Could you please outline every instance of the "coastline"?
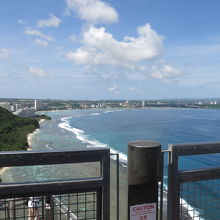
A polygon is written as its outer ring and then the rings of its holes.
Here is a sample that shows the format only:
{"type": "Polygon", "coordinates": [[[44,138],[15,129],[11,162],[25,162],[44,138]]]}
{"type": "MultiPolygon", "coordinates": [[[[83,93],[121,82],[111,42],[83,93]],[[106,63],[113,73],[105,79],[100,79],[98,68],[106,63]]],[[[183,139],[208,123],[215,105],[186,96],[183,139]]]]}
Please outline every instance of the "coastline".
{"type": "MultiPolygon", "coordinates": [[[[37,129],[36,128],[33,132],[28,134],[27,137],[28,146],[27,151],[31,151],[32,149],[32,140],[35,134],[39,132],[40,128],[37,129]]],[[[3,177],[3,176],[8,170],[12,168],[13,167],[0,167],[0,176],[3,177]]],[[[41,119],[39,122],[39,124],[43,123],[46,119],[41,119]]]]}
{"type": "MultiPolygon", "coordinates": [[[[122,212],[121,210],[120,215],[121,219],[126,219],[126,209],[125,205],[127,204],[126,197],[127,195],[125,190],[126,188],[127,177],[126,174],[126,168],[122,167],[120,167],[119,170],[120,174],[119,175],[120,179],[119,183],[120,187],[120,211],[122,208],[122,212]]],[[[116,195],[114,194],[114,190],[116,187],[115,178],[111,178],[111,189],[113,189],[111,192],[111,196],[112,200],[111,205],[113,206],[113,210],[116,209],[116,205],[115,201],[116,199],[116,195]]],[[[35,149],[35,142],[36,136],[33,136],[41,129],[36,129],[31,133],[27,136],[31,136],[29,138],[29,145],[31,149],[29,150],[32,150],[31,146],[35,149]],[[32,143],[33,139],[34,141],[34,143],[32,143]],[[33,145],[34,144],[34,146],[32,146],[33,145]]],[[[112,161],[111,168],[111,176],[116,177],[116,161],[112,161]]],[[[77,173],[80,169],[80,172],[81,173],[89,173],[90,169],[88,169],[88,167],[83,168],[83,170],[81,170],[81,166],[79,170],[78,168],[76,172],[77,173]]],[[[51,126],[49,127],[51,128],[55,126],[56,128],[57,126],[55,123],[58,121],[60,124],[60,116],[55,116],[57,117],[56,119],[58,120],[53,120],[53,126],[51,126]]],[[[166,202],[166,194],[165,192],[164,196],[165,204],[166,202]]],[[[191,219],[189,216],[184,219],[191,219]]],[[[63,132],[60,132],[60,135],[63,135],[63,132]]],[[[69,116],[65,114],[64,117],[69,116]]],[[[38,121],[41,123],[44,121],[38,121]]],[[[163,214],[166,216],[166,213],[163,214]]],[[[4,170],[7,171],[7,169],[4,170]]]]}
{"type": "Polygon", "coordinates": [[[28,144],[27,151],[31,151],[32,149],[32,140],[34,135],[39,132],[40,129],[39,128],[33,131],[33,132],[28,134],[27,136],[27,140],[28,144]]]}
{"type": "MultiPolygon", "coordinates": [[[[32,140],[35,134],[39,132],[40,130],[40,128],[36,129],[31,133],[28,134],[27,137],[28,146],[27,151],[31,151],[32,149],[32,140]]],[[[43,122],[47,120],[45,119],[40,119],[39,124],[43,123],[43,122]]]]}

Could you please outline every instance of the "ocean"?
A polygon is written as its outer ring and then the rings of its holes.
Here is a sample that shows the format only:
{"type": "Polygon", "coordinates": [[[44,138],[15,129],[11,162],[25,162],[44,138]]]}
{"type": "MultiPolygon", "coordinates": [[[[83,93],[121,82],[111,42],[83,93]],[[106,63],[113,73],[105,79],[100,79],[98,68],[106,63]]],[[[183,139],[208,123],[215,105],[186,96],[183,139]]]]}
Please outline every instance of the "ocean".
{"type": "MultiPolygon", "coordinates": [[[[122,166],[126,166],[127,158],[127,145],[129,141],[138,140],[148,140],[160,142],[163,149],[167,149],[169,144],[176,144],[210,142],[220,142],[220,109],[198,109],[176,108],[145,108],[141,109],[100,109],[78,110],[65,111],[45,112],[52,120],[41,123],[41,129],[33,136],[32,145],[33,150],[47,149],[49,150],[58,149],[60,150],[65,149],[101,147],[110,147],[112,153],[119,153],[122,166]]],[[[4,182],[17,182],[35,180],[49,180],[59,178],[68,178],[66,172],[61,171],[67,168],[54,167],[50,169],[36,166],[30,169],[24,168],[13,168],[7,172],[4,178],[4,182]]],[[[194,157],[184,157],[180,163],[180,169],[192,169],[214,167],[219,166],[220,157],[217,153],[216,155],[206,155],[194,157]]],[[[165,169],[165,180],[167,173],[165,169]]]]}

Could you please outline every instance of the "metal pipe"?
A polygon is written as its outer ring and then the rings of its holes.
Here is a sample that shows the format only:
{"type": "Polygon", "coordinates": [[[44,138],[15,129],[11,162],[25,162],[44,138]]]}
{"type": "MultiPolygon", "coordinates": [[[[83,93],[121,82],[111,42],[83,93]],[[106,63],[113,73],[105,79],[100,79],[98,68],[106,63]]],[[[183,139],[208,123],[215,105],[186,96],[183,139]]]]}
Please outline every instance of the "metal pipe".
{"type": "Polygon", "coordinates": [[[128,220],[143,219],[147,219],[158,220],[158,183],[161,178],[161,162],[161,147],[160,143],[156,142],[148,141],[133,141],[128,143],[128,220]]]}

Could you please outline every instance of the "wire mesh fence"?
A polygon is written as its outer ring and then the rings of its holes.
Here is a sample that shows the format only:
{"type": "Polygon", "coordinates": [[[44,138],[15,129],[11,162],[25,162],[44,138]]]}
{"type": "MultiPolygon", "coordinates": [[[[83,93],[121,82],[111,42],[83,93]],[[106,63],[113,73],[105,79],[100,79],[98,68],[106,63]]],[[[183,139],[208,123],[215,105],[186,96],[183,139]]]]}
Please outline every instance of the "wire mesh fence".
{"type": "Polygon", "coordinates": [[[90,192],[85,192],[65,194],[54,195],[40,196],[26,197],[20,198],[0,199],[0,220],[13,220],[17,219],[30,220],[66,220],[64,219],[73,220],[82,220],[86,219],[90,220],[94,220],[98,219],[97,215],[98,211],[97,209],[98,205],[97,201],[98,201],[97,197],[98,195],[96,191],[92,191],[90,192]]]}
{"type": "Polygon", "coordinates": [[[189,182],[180,184],[180,219],[212,220],[219,220],[220,218],[220,180],[218,179],[212,179],[210,180],[199,181],[193,182],[189,182]]]}
{"type": "Polygon", "coordinates": [[[98,176],[95,175],[87,176],[87,172],[83,172],[79,179],[74,176],[68,176],[68,178],[60,178],[43,180],[25,181],[26,182],[15,181],[8,183],[4,183],[4,180],[0,185],[0,220],[8,219],[39,220],[56,220],[73,219],[82,220],[86,219],[91,220],[110,220],[110,150],[107,148],[95,148],[93,149],[67,150],[63,151],[45,151],[5,152],[0,154],[0,167],[22,167],[45,165],[53,165],[89,163],[95,162],[99,165],[98,170],[100,171],[98,176]],[[31,196],[35,205],[30,205],[31,196]]]}

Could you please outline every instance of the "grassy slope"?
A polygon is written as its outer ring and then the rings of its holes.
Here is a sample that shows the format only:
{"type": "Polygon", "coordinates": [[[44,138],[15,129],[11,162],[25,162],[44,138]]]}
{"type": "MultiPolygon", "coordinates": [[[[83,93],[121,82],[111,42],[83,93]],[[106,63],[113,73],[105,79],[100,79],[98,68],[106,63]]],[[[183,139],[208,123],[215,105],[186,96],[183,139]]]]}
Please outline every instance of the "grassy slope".
{"type": "Polygon", "coordinates": [[[32,132],[37,128],[39,128],[39,124],[37,120],[32,118],[22,118],[14,115],[7,110],[0,107],[0,151],[24,150],[26,150],[28,146],[27,139],[27,134],[32,132]]]}

